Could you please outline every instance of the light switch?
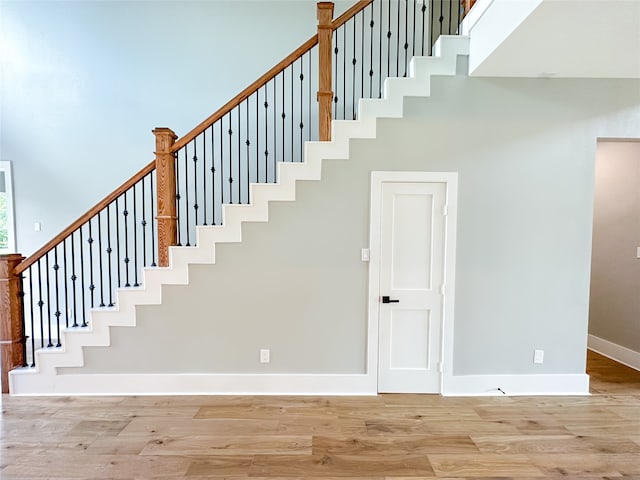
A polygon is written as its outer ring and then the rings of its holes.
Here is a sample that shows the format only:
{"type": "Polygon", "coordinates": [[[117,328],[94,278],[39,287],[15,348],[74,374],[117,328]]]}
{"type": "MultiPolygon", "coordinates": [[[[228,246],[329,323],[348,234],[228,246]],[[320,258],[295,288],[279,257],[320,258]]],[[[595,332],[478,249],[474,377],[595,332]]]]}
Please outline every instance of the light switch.
{"type": "Polygon", "coordinates": [[[39,222],[35,222],[34,224],[34,228],[35,232],[40,232],[41,230],[41,223],[39,222]]]}
{"type": "Polygon", "coordinates": [[[640,259],[640,247],[637,247],[637,258],[640,259]]]}
{"type": "Polygon", "coordinates": [[[364,262],[368,262],[370,258],[370,252],[368,248],[362,248],[361,253],[361,260],[364,262]]]}

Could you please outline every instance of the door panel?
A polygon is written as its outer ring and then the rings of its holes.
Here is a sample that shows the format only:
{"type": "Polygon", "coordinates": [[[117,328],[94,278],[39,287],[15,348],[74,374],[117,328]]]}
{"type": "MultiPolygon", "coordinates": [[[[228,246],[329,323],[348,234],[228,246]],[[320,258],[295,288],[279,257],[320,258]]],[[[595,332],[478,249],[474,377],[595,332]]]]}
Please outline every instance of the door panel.
{"type": "Polygon", "coordinates": [[[440,391],[440,378],[439,365],[441,354],[441,344],[444,265],[446,183],[415,183],[385,182],[382,186],[380,273],[380,295],[388,296],[398,303],[380,303],[378,390],[384,392],[436,393],[440,391]]]}
{"type": "Polygon", "coordinates": [[[430,311],[424,310],[395,309],[391,311],[390,340],[390,369],[429,369],[429,364],[428,352],[429,348],[430,311]]]}

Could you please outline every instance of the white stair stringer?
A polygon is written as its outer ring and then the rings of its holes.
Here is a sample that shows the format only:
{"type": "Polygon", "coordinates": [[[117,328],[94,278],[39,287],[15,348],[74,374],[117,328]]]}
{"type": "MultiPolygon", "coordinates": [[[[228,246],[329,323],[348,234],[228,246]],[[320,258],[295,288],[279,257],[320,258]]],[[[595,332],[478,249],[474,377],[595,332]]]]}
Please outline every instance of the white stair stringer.
{"type": "MultiPolygon", "coordinates": [[[[388,78],[385,82],[383,99],[360,99],[358,120],[332,121],[332,140],[328,142],[305,142],[304,163],[279,163],[277,169],[278,182],[273,184],[250,184],[250,203],[241,205],[224,205],[222,211],[223,225],[211,226],[198,226],[196,230],[196,246],[188,247],[183,246],[169,247],[170,267],[144,268],[142,275],[142,286],[116,290],[116,307],[92,309],[87,327],[68,328],[61,331],[62,347],[36,350],[36,367],[15,369],[10,374],[10,392],[15,395],[107,394],[111,393],[126,394],[162,393],[151,378],[141,379],[136,375],[93,375],[94,381],[89,385],[86,378],[92,375],[57,374],[58,367],[82,367],[84,363],[83,347],[110,346],[110,327],[136,327],[136,306],[162,304],[162,285],[185,285],[189,283],[189,264],[215,264],[215,246],[219,243],[234,243],[242,241],[242,223],[247,222],[268,222],[269,202],[295,201],[297,181],[320,181],[323,160],[345,160],[349,158],[350,139],[376,139],[377,118],[401,118],[405,97],[426,96],[430,95],[430,78],[434,75],[456,75],[456,56],[468,54],[468,37],[442,36],[434,46],[434,57],[413,57],[408,78],[388,78]]],[[[157,375],[158,379],[166,382],[167,375],[157,375]]],[[[188,386],[181,393],[193,393],[188,386]]],[[[191,385],[189,379],[179,384],[191,385]]]]}

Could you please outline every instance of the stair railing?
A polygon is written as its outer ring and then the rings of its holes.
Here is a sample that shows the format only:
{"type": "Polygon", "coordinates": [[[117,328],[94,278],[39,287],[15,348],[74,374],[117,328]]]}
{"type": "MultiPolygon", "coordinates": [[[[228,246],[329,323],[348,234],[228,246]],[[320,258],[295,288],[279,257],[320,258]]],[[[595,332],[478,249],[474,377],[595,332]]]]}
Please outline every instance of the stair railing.
{"type": "Polygon", "coordinates": [[[389,76],[407,76],[410,57],[429,54],[439,34],[455,34],[463,14],[470,8],[470,0],[360,0],[336,19],[332,19],[333,3],[318,2],[318,32],[217,111],[180,139],[168,128],[155,128],[156,158],[27,259],[18,254],[0,256],[0,344],[2,368],[1,377],[3,393],[8,391],[8,372],[15,367],[35,367],[37,349],[61,347],[63,329],[88,327],[90,309],[115,307],[117,288],[139,287],[142,281],[142,267],[169,266],[168,248],[173,245],[194,246],[196,225],[222,225],[222,204],[249,204],[251,183],[277,183],[277,162],[303,162],[304,142],[312,140],[330,140],[332,119],[356,119],[358,99],[382,97],[383,81],[389,76]]]}

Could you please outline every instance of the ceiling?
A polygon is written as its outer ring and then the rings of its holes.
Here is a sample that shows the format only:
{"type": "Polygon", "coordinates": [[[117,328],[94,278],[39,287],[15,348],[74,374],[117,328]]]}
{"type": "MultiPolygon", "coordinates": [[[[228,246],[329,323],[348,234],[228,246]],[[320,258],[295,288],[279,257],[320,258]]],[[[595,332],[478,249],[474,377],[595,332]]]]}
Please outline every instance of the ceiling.
{"type": "Polygon", "coordinates": [[[470,14],[463,31],[471,36],[470,73],[474,76],[619,78],[640,78],[640,0],[479,0],[470,14]]]}

